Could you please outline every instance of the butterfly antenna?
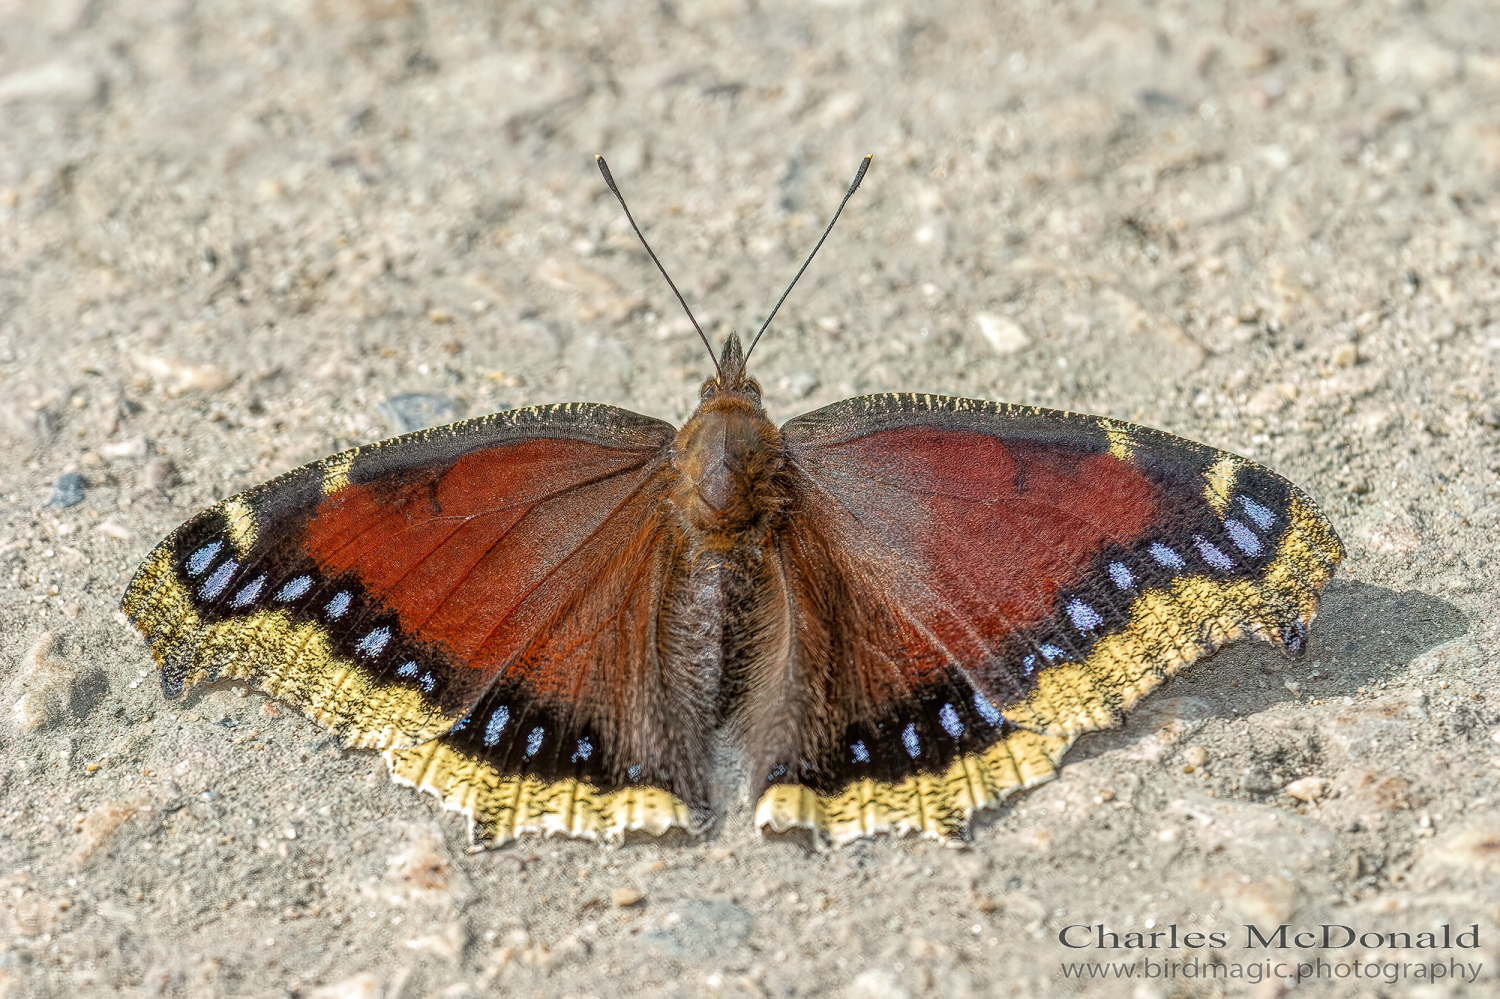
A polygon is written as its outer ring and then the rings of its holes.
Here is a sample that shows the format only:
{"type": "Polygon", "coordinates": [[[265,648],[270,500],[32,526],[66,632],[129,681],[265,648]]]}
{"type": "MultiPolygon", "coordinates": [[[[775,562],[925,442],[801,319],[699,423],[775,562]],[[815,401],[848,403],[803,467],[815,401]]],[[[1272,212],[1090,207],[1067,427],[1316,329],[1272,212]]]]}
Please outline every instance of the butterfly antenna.
{"type": "Polygon", "coordinates": [[[722,375],[713,347],[678,289],[650,246],[633,217],[602,155],[595,155],[596,162],[607,185],[619,202],[628,220],[646,251],[661,273],[680,303],[708,351],[718,373],[722,375]]]}
{"type": "Polygon", "coordinates": [[[862,161],[854,179],[840,204],[817,243],[760,328],[745,353],[746,362],[777,312],[810,264],[828,236],[846,205],[858,188],[872,160],[872,155],[867,155],[862,161]]]}

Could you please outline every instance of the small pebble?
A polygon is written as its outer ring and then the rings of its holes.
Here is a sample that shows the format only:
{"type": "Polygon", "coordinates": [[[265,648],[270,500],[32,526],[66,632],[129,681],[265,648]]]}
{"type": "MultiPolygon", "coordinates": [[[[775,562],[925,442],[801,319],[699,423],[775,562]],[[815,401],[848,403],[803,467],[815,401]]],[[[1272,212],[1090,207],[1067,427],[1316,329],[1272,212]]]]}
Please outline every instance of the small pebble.
{"type": "Polygon", "coordinates": [[[83,502],[87,487],[87,482],[81,474],[76,472],[68,472],[59,477],[54,484],[46,508],[70,508],[83,502]]]}
{"type": "Polygon", "coordinates": [[[998,356],[1005,356],[1015,353],[1031,344],[1031,339],[1020,325],[1014,320],[1006,316],[989,313],[979,313],[976,318],[980,333],[998,356]]]}
{"type": "MultiPolygon", "coordinates": [[[[83,62],[66,59],[58,59],[11,73],[0,78],[0,104],[28,102],[48,102],[60,104],[85,104],[95,101],[101,94],[102,82],[98,72],[83,62]]],[[[11,203],[12,194],[8,189],[6,201],[11,203]]]]}
{"type": "Polygon", "coordinates": [[[1185,762],[1189,765],[1195,767],[1201,767],[1207,762],[1207,751],[1201,746],[1191,746],[1186,749],[1183,754],[1185,762]]]}
{"type": "Polygon", "coordinates": [[[611,901],[616,907],[625,908],[635,906],[643,900],[644,896],[641,892],[633,888],[617,888],[611,892],[611,901]]]}
{"type": "Polygon", "coordinates": [[[212,393],[219,392],[233,384],[235,378],[225,367],[218,365],[191,365],[174,358],[137,354],[132,357],[136,364],[152,376],[159,386],[172,396],[190,390],[212,393]]]}
{"type": "Polygon", "coordinates": [[[99,452],[106,458],[144,458],[147,453],[147,442],[144,436],[138,436],[125,440],[104,445],[99,452]]]}
{"type": "Polygon", "coordinates": [[[1322,797],[1325,789],[1326,781],[1320,777],[1305,777],[1292,782],[1283,788],[1283,793],[1295,799],[1310,803],[1322,797]]]}

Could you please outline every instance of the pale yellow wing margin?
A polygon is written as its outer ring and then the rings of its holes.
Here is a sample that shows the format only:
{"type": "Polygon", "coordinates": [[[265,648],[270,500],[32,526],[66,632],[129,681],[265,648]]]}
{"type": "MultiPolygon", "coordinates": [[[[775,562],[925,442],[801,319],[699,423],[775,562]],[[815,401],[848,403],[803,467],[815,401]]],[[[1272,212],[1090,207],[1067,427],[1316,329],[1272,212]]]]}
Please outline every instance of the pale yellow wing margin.
{"type": "MultiPolygon", "coordinates": [[[[183,677],[183,687],[215,679],[235,679],[299,706],[306,716],[343,737],[348,746],[381,749],[425,742],[447,731],[459,720],[439,710],[412,686],[383,683],[357,662],[336,652],[328,632],[312,621],[296,622],[285,610],[271,610],[209,622],[198,613],[173,559],[171,539],[158,546],[141,566],[122,600],[123,612],[147,640],[156,662],[164,665],[169,657],[191,656],[183,677]]],[[[244,522],[244,515],[230,520],[231,524],[244,522]]]]}
{"type": "Polygon", "coordinates": [[[876,834],[921,835],[948,841],[962,834],[973,813],[1055,777],[1062,757],[1080,734],[1117,725],[1123,712],[1183,667],[1247,633],[1278,642],[1279,628],[1290,616],[1309,624],[1316,611],[1318,594],[1344,553],[1328,522],[1305,499],[1292,496],[1289,528],[1284,532],[1275,556],[1255,579],[1218,581],[1202,576],[1178,578],[1170,588],[1147,590],[1134,601],[1126,628],[1097,642],[1084,662],[1053,665],[1039,673],[1037,685],[1026,699],[1002,708],[1002,714],[1020,729],[983,752],[960,757],[942,774],[919,774],[894,785],[864,779],[826,797],[799,785],[772,785],[757,803],[755,822],[759,830],[782,833],[803,827],[837,845],[876,834]]]}
{"type": "Polygon", "coordinates": [[[471,839],[486,846],[501,846],[523,835],[560,836],[617,842],[633,831],[661,835],[676,827],[695,835],[703,830],[692,821],[691,813],[677,797],[661,789],[641,786],[605,793],[574,779],[550,782],[522,776],[504,775],[488,763],[437,740],[411,749],[384,752],[394,782],[434,794],[446,809],[462,813],[469,819],[471,839]]]}

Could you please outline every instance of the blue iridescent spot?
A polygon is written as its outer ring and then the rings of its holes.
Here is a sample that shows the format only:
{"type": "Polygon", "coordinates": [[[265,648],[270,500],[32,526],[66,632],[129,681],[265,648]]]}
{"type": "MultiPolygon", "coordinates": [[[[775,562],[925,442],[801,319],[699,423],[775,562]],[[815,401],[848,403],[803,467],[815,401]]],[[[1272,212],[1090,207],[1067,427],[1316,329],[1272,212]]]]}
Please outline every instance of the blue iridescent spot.
{"type": "Polygon", "coordinates": [[[1111,562],[1108,567],[1108,574],[1119,590],[1130,589],[1135,583],[1135,579],[1127,566],[1120,562],[1111,562]]]}
{"type": "Polygon", "coordinates": [[[204,599],[212,600],[221,595],[228,586],[239,566],[237,560],[231,559],[221,565],[204,583],[200,589],[200,596],[204,599]]]}
{"type": "Polygon", "coordinates": [[[507,706],[501,706],[494,711],[486,725],[483,738],[484,746],[491,747],[496,745],[500,739],[502,733],[509,721],[509,712],[507,706]]]}
{"type": "Polygon", "coordinates": [[[403,677],[413,677],[418,673],[419,669],[418,663],[414,661],[408,661],[396,669],[396,675],[403,677]]]}
{"type": "Polygon", "coordinates": [[[390,627],[380,626],[367,634],[356,643],[355,651],[364,656],[373,658],[381,653],[388,643],[391,637],[390,627]]]}
{"type": "Polygon", "coordinates": [[[351,593],[345,591],[339,591],[329,602],[325,609],[329,620],[339,620],[348,610],[352,601],[351,593]]]}
{"type": "Polygon", "coordinates": [[[1042,655],[1050,661],[1060,661],[1068,659],[1066,651],[1053,644],[1042,644],[1038,650],[1042,655]]]}
{"type": "Polygon", "coordinates": [[[951,703],[945,703],[939,711],[939,721],[943,728],[952,737],[956,739],[962,735],[965,727],[951,703]]]}
{"type": "Polygon", "coordinates": [[[632,781],[638,781],[642,770],[641,764],[635,764],[628,768],[628,775],[632,781]]]}
{"type": "Polygon", "coordinates": [[[588,760],[591,756],[594,748],[591,742],[586,738],[582,738],[578,740],[576,750],[571,759],[571,762],[577,762],[581,760],[588,760]]]}
{"type": "Polygon", "coordinates": [[[200,548],[191,555],[187,561],[187,572],[190,577],[196,577],[205,571],[222,548],[224,543],[220,540],[216,540],[200,548]]]}
{"type": "Polygon", "coordinates": [[[1067,606],[1067,612],[1075,627],[1082,633],[1086,633],[1100,626],[1103,622],[1103,617],[1092,607],[1077,599],[1073,599],[1067,606]]]}
{"type": "Polygon", "coordinates": [[[1205,562],[1214,568],[1224,571],[1231,571],[1234,567],[1233,561],[1219,548],[1200,536],[1195,535],[1193,540],[1205,562]]]}
{"type": "Polygon", "coordinates": [[[280,602],[288,602],[300,598],[310,590],[312,585],[312,578],[305,574],[294,578],[283,585],[277,592],[274,599],[280,602]]]}
{"type": "Polygon", "coordinates": [[[524,755],[527,759],[535,755],[541,747],[544,736],[544,729],[541,727],[535,727],[528,736],[524,755]]]}
{"type": "Polygon", "coordinates": [[[1243,552],[1248,556],[1254,557],[1260,555],[1264,549],[1260,540],[1248,526],[1236,519],[1227,519],[1224,523],[1224,527],[1231,541],[1243,552]]]}
{"type": "Polygon", "coordinates": [[[914,723],[909,723],[903,731],[901,736],[903,744],[910,757],[915,758],[919,756],[921,751],[918,737],[914,723]]]}
{"type": "Polygon", "coordinates": [[[1268,530],[1274,523],[1276,518],[1269,509],[1246,496],[1240,495],[1238,499],[1242,508],[1250,519],[1262,530],[1268,530]]]}
{"type": "Polygon", "coordinates": [[[983,694],[975,692],[973,700],[976,709],[988,724],[998,727],[1002,717],[1001,713],[983,694]]]}
{"type": "Polygon", "coordinates": [[[418,678],[418,682],[425,693],[431,693],[435,687],[436,683],[435,679],[429,671],[418,678]]]}
{"type": "Polygon", "coordinates": [[[855,742],[851,747],[854,762],[864,763],[870,760],[869,754],[864,742],[861,740],[855,742]]]}
{"type": "Polygon", "coordinates": [[[241,609],[250,605],[257,599],[264,585],[266,578],[266,574],[262,573],[239,590],[231,601],[231,608],[241,609]]]}
{"type": "Polygon", "coordinates": [[[1185,563],[1181,556],[1172,549],[1161,543],[1153,543],[1148,550],[1153,559],[1163,566],[1179,570],[1185,567],[1185,563]]]}
{"type": "Polygon", "coordinates": [[[778,764],[767,776],[767,780],[774,780],[785,773],[787,768],[784,764],[778,764]]]}
{"type": "Polygon", "coordinates": [[[1029,676],[1035,670],[1037,658],[1035,654],[1031,654],[1026,657],[1023,662],[1025,675],[1029,676]]]}
{"type": "Polygon", "coordinates": [[[461,731],[467,728],[471,717],[469,714],[465,714],[453,727],[450,731],[454,732],[461,731]]]}

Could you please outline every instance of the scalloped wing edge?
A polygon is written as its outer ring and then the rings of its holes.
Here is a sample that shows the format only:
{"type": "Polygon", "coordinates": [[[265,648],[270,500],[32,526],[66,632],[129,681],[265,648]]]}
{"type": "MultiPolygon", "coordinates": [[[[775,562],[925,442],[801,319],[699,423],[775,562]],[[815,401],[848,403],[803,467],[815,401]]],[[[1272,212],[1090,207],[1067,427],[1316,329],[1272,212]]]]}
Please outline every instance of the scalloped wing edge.
{"type": "Polygon", "coordinates": [[[697,820],[679,798],[664,790],[646,785],[606,793],[574,779],[550,782],[520,775],[506,776],[482,759],[457,751],[438,740],[408,750],[386,750],[384,755],[394,783],[434,795],[445,809],[466,815],[473,843],[497,848],[528,834],[547,838],[558,836],[616,843],[635,831],[660,836],[677,827],[696,837],[708,829],[709,822],[697,820]]]}

